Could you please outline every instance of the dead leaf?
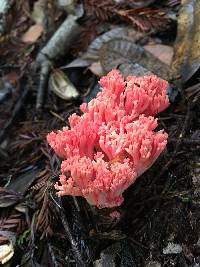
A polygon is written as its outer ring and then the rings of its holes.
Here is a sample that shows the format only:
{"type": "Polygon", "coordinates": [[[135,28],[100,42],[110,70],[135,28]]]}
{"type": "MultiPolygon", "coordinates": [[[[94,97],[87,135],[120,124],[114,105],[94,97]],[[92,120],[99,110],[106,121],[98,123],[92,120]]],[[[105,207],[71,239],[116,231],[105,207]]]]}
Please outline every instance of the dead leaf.
{"type": "MultiPolygon", "coordinates": [[[[131,0],[133,1],[129,1],[129,5],[133,8],[138,7],[138,8],[145,7],[153,3],[154,2],[156,1],[154,0],[131,0]]],[[[114,2],[122,4],[127,2],[125,1],[127,0],[114,0],[114,2]]]]}
{"type": "Polygon", "coordinates": [[[43,31],[43,26],[39,24],[34,24],[36,25],[31,26],[28,30],[22,37],[22,41],[25,43],[35,43],[39,38],[42,35],[43,31]]]}
{"type": "Polygon", "coordinates": [[[104,33],[93,40],[89,46],[87,52],[82,55],[81,58],[77,58],[70,63],[65,66],[62,67],[62,69],[69,68],[80,67],[84,67],[88,66],[94,62],[98,62],[99,60],[99,53],[102,46],[110,41],[119,37],[119,35],[121,39],[127,39],[136,42],[141,39],[144,35],[143,33],[139,32],[136,31],[131,28],[127,27],[117,27],[113,29],[104,33]]]}
{"type": "Polygon", "coordinates": [[[99,53],[100,55],[100,61],[105,72],[108,72],[114,68],[116,68],[124,64],[138,64],[132,67],[133,70],[137,71],[138,76],[140,71],[144,72],[149,71],[167,80],[168,79],[169,67],[158,59],[156,58],[149,52],[144,50],[144,48],[128,40],[122,39],[116,39],[107,43],[101,48],[99,53]],[[137,65],[139,65],[143,68],[139,69],[137,65]]]}
{"type": "Polygon", "coordinates": [[[1,264],[4,264],[10,260],[14,254],[14,250],[13,245],[11,242],[9,244],[5,244],[0,246],[0,260],[1,264]]]}
{"type": "Polygon", "coordinates": [[[45,16],[44,10],[45,5],[45,1],[43,0],[39,0],[34,3],[33,11],[31,17],[32,15],[32,18],[36,24],[41,24],[42,26],[45,16]]]}
{"type": "Polygon", "coordinates": [[[172,60],[173,54],[173,47],[165,45],[159,44],[155,44],[151,45],[146,45],[144,46],[145,50],[146,50],[152,54],[161,61],[168,65],[170,65],[172,60]]]}
{"type": "Polygon", "coordinates": [[[171,66],[171,80],[175,81],[178,86],[184,83],[193,76],[194,73],[199,69],[200,63],[200,1],[188,0],[184,0],[180,9],[178,19],[178,30],[177,37],[175,42],[174,51],[174,55],[173,60],[171,66]]]}
{"type": "Polygon", "coordinates": [[[124,77],[126,77],[130,75],[139,76],[137,77],[141,76],[150,75],[154,74],[142,66],[136,63],[135,64],[133,63],[123,63],[119,65],[119,69],[121,73],[122,73],[124,77]]]}
{"type": "Polygon", "coordinates": [[[64,9],[68,14],[74,14],[75,9],[75,5],[74,0],[58,0],[58,4],[60,8],[64,9]]]}
{"type": "Polygon", "coordinates": [[[94,74],[99,77],[102,77],[104,73],[100,62],[94,62],[94,64],[93,62],[89,68],[90,71],[94,74]]]}
{"type": "Polygon", "coordinates": [[[66,74],[60,70],[58,69],[54,69],[50,76],[49,82],[49,86],[50,88],[56,95],[65,100],[70,100],[70,99],[78,97],[79,93],[75,87],[68,78],[66,74]]]}
{"type": "Polygon", "coordinates": [[[6,189],[11,190],[16,193],[19,194],[24,195],[25,193],[31,185],[35,180],[39,171],[37,168],[33,168],[23,173],[17,177],[14,177],[7,186],[6,189]]]}

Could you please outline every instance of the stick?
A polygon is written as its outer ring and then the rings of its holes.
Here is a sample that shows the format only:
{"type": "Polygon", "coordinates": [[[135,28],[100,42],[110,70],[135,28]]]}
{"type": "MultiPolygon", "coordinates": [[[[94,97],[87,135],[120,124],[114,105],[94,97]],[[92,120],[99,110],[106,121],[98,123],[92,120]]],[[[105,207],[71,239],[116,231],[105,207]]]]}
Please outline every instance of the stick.
{"type": "Polygon", "coordinates": [[[61,25],[51,38],[46,45],[39,53],[36,59],[36,63],[41,67],[40,81],[37,94],[36,107],[37,110],[42,108],[44,100],[45,93],[49,77],[51,62],[52,61],[67,53],[76,37],[77,37],[80,31],[79,25],[76,22],[76,17],[71,15],[70,14],[67,18],[61,25]]]}

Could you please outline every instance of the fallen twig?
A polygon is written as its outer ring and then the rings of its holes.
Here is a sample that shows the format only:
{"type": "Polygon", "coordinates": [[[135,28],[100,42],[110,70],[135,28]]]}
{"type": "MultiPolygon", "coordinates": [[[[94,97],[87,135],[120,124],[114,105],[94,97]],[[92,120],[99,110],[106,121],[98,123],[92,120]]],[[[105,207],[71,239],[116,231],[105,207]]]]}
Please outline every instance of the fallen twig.
{"type": "Polygon", "coordinates": [[[67,18],[61,25],[52,37],[45,46],[39,53],[36,59],[37,64],[39,65],[41,70],[40,79],[37,96],[36,105],[36,109],[38,109],[42,108],[42,107],[44,100],[45,91],[49,77],[51,62],[52,61],[60,57],[61,55],[66,54],[70,47],[73,42],[78,35],[80,31],[79,26],[76,22],[76,17],[71,15],[67,17],[67,18]]]}
{"type": "Polygon", "coordinates": [[[47,86],[50,70],[50,62],[48,61],[46,61],[41,64],[40,81],[37,94],[36,107],[37,110],[41,109],[41,108],[43,105],[44,98],[45,92],[45,90],[47,86]]]}

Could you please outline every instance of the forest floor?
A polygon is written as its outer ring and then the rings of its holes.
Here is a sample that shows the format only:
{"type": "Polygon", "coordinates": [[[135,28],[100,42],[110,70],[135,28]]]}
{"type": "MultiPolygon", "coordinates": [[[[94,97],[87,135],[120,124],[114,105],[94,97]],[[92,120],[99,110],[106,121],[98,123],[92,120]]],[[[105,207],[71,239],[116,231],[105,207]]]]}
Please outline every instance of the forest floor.
{"type": "Polygon", "coordinates": [[[99,1],[91,0],[72,1],[66,0],[5,1],[0,6],[1,19],[0,24],[0,174],[0,261],[5,266],[84,266],[107,267],[118,266],[129,267],[196,267],[200,266],[200,90],[199,76],[200,56],[200,2],[191,0],[167,0],[163,1],[147,0],[122,1],[106,0],[99,1]],[[165,130],[169,135],[167,147],[155,164],[123,193],[124,201],[122,205],[112,210],[92,208],[83,198],[67,196],[61,198],[57,196],[54,187],[59,175],[61,161],[50,148],[46,141],[46,134],[67,125],[67,119],[73,113],[81,114],[79,107],[82,102],[89,102],[99,92],[98,79],[114,68],[118,68],[125,76],[132,74],[140,76],[153,73],[169,82],[168,91],[170,107],[158,115],[159,127],[165,130]],[[112,219],[108,214],[115,209],[121,214],[119,219],[112,219]]]}

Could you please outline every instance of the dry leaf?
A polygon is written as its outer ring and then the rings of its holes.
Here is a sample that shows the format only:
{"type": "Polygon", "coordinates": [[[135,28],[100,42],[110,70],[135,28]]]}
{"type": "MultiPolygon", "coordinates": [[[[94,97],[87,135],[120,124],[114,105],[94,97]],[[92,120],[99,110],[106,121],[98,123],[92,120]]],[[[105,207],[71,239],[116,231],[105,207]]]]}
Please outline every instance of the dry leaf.
{"type": "Polygon", "coordinates": [[[94,74],[99,77],[102,77],[104,73],[100,62],[94,62],[94,64],[93,62],[89,68],[90,71],[94,74]]]}
{"type": "Polygon", "coordinates": [[[35,43],[42,34],[43,30],[43,26],[39,24],[34,24],[36,25],[31,26],[28,30],[22,37],[22,41],[25,43],[35,43]]]}
{"type": "Polygon", "coordinates": [[[10,260],[14,254],[14,251],[12,243],[10,242],[9,244],[5,244],[0,246],[0,263],[3,264],[4,264],[10,260]]]}
{"type": "Polygon", "coordinates": [[[65,74],[65,73],[58,69],[55,69],[51,74],[49,81],[49,86],[50,88],[56,95],[65,100],[70,100],[70,99],[78,97],[79,94],[77,90],[65,74]]]}
{"type": "Polygon", "coordinates": [[[141,39],[145,35],[141,33],[136,31],[131,28],[127,27],[115,27],[115,28],[111,30],[104,33],[93,40],[89,46],[87,52],[83,54],[80,58],[77,58],[70,63],[65,66],[62,67],[62,69],[69,68],[80,67],[84,67],[88,66],[94,62],[98,62],[99,60],[99,52],[103,45],[110,41],[119,37],[119,35],[121,39],[129,39],[134,42],[136,42],[141,39]]]}
{"type": "Polygon", "coordinates": [[[120,64],[119,69],[121,73],[122,73],[124,77],[126,77],[130,75],[139,76],[152,75],[153,73],[142,66],[136,63],[135,64],[130,62],[126,62],[128,63],[124,63],[120,64]]]}
{"type": "Polygon", "coordinates": [[[45,12],[44,14],[45,8],[44,10],[45,5],[45,1],[43,0],[39,0],[34,3],[33,11],[31,17],[32,15],[32,18],[36,24],[41,24],[42,26],[45,16],[45,12]]]}
{"type": "MultiPolygon", "coordinates": [[[[114,68],[118,68],[121,65],[126,63],[137,64],[141,66],[142,73],[148,71],[149,71],[167,80],[169,71],[169,66],[165,64],[155,57],[149,52],[144,50],[144,48],[128,40],[122,39],[115,39],[103,45],[99,52],[100,56],[100,61],[103,68],[107,73],[114,68]]],[[[137,71],[138,75],[140,70],[138,72],[138,66],[133,66],[133,70],[137,71]]]]}
{"type": "Polygon", "coordinates": [[[85,9],[87,16],[95,16],[98,20],[103,21],[108,21],[116,16],[123,20],[124,20],[131,24],[136,28],[144,32],[157,32],[155,31],[166,29],[169,25],[170,19],[166,17],[164,12],[160,9],[147,7],[145,8],[137,7],[139,8],[127,8],[127,6],[119,4],[109,0],[105,1],[88,0],[84,1],[85,9]]]}
{"type": "Polygon", "coordinates": [[[173,54],[173,47],[165,45],[159,44],[155,44],[151,45],[146,45],[144,46],[145,50],[146,50],[152,54],[161,61],[168,65],[170,65],[172,60],[173,54]]]}
{"type": "Polygon", "coordinates": [[[75,5],[74,0],[58,0],[58,4],[60,8],[64,9],[68,14],[73,14],[75,10],[75,5]]]}
{"type": "MultiPolygon", "coordinates": [[[[29,170],[16,177],[12,178],[6,188],[8,190],[11,190],[12,193],[12,190],[15,194],[20,194],[21,196],[25,194],[26,193],[28,189],[35,180],[37,176],[39,170],[37,168],[33,168],[29,170]]],[[[1,189],[3,190],[0,190],[0,193],[5,191],[5,189],[1,189]]],[[[7,193],[8,197],[9,195],[9,191],[7,193]]],[[[17,198],[18,195],[16,195],[17,198]]],[[[0,195],[1,197],[1,193],[0,195]]]]}
{"type": "Polygon", "coordinates": [[[171,65],[171,80],[175,81],[178,86],[184,83],[192,77],[195,72],[199,69],[200,63],[200,1],[184,0],[182,3],[179,13],[178,20],[178,31],[176,41],[175,41],[173,61],[171,65]]]}
{"type": "MultiPolygon", "coordinates": [[[[129,6],[133,8],[138,7],[145,7],[153,3],[154,2],[156,1],[154,0],[131,0],[133,1],[129,1],[129,6]]],[[[115,3],[117,3],[121,4],[126,3],[126,0],[114,0],[115,3]]]]}

